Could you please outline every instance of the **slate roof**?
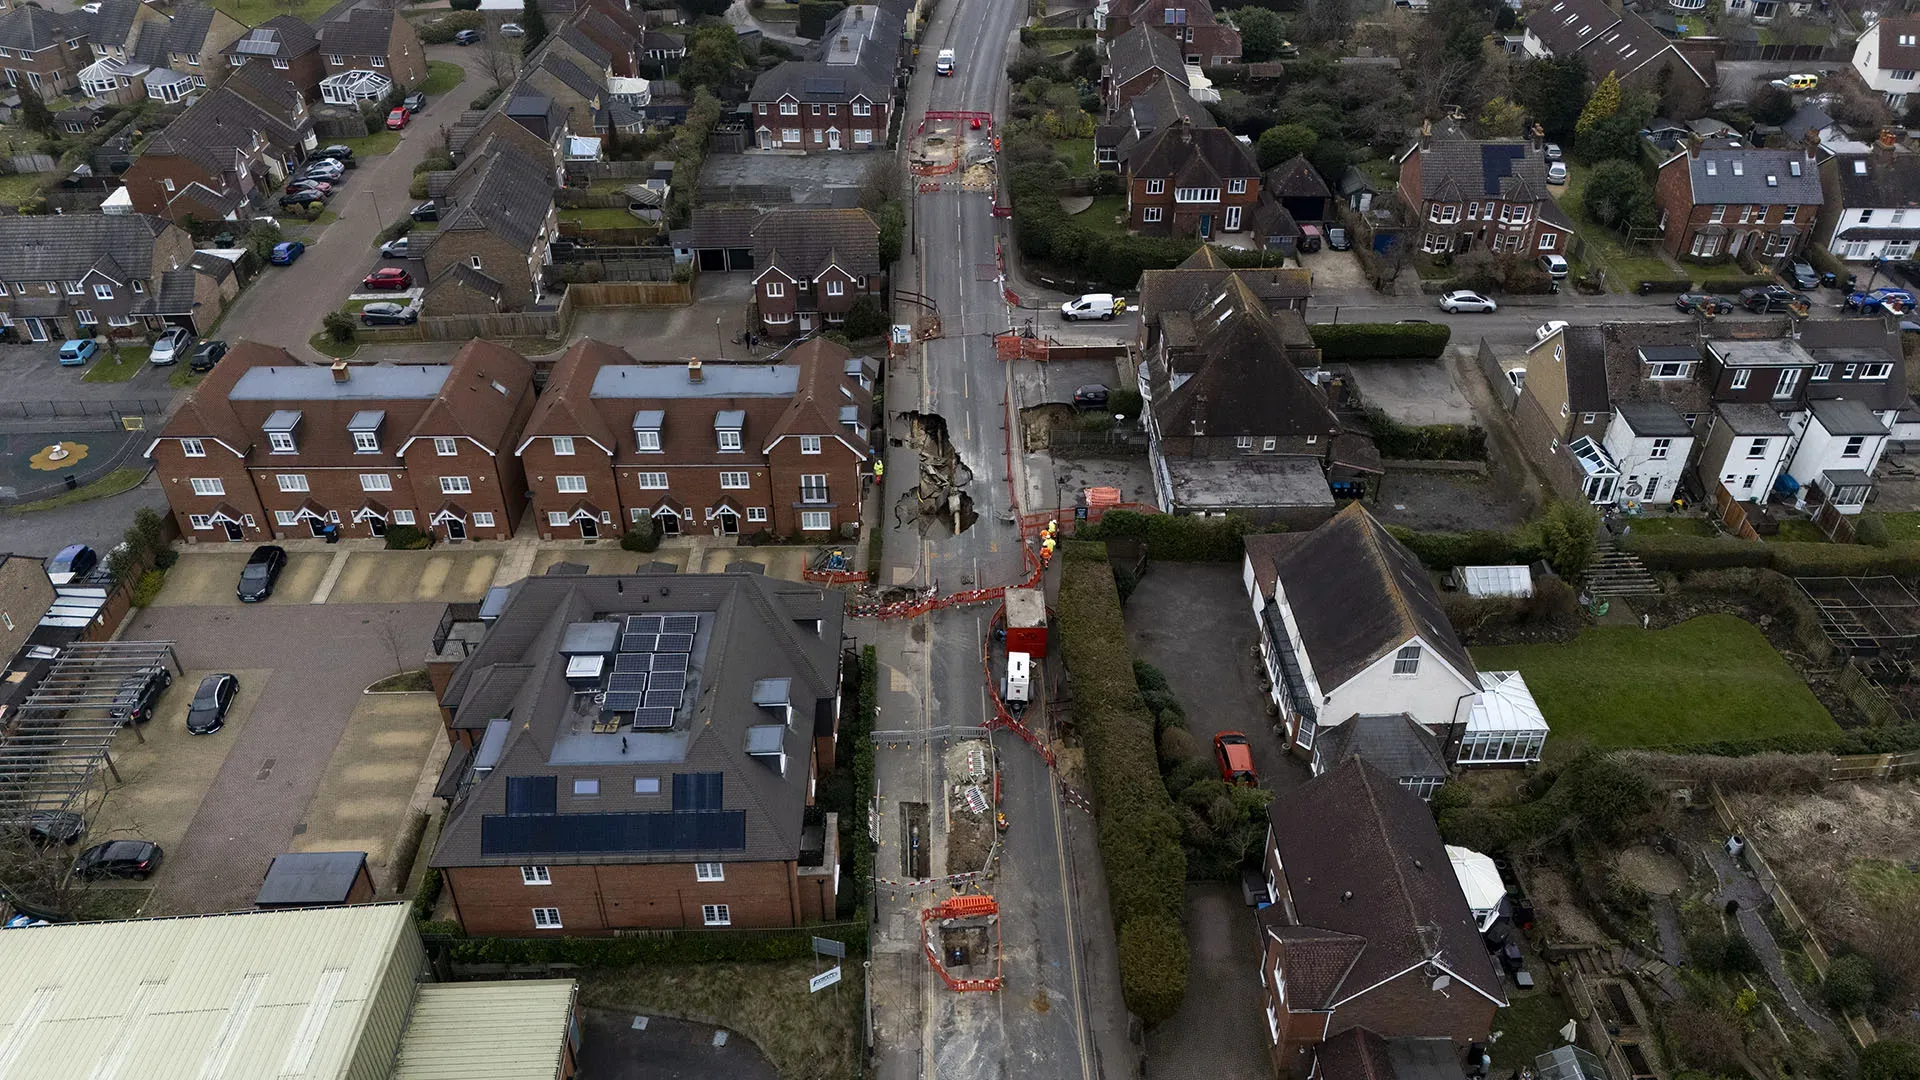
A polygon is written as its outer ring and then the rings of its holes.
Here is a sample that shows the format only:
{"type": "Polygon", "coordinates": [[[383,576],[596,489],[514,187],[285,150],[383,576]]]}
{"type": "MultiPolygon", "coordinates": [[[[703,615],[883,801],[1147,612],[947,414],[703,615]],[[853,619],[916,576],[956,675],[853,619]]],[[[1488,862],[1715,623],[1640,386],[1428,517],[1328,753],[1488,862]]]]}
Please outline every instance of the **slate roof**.
{"type": "Polygon", "coordinates": [[[1818,205],[1824,200],[1817,166],[1805,149],[1757,149],[1738,140],[1716,139],[1705,141],[1686,162],[1692,186],[1693,205],[1729,204],[1734,205],[1818,205]]]}
{"type": "Polygon", "coordinates": [[[1218,123],[1203,106],[1192,98],[1183,81],[1176,83],[1165,76],[1155,76],[1148,81],[1145,87],[1137,92],[1113,119],[1099,126],[1096,132],[1096,145],[1115,149],[1116,160],[1120,160],[1143,138],[1160,128],[1183,119],[1198,127],[1215,127],[1218,123]]]}
{"type": "Polygon", "coordinates": [[[748,100],[767,104],[788,96],[798,102],[847,103],[859,98],[878,104],[891,101],[901,41],[901,22],[893,13],[867,5],[855,5],[845,9],[827,27],[818,56],[809,59],[783,61],[756,78],[748,100]],[[848,50],[836,53],[842,30],[855,17],[858,24],[847,32],[848,50]],[[848,63],[847,51],[858,50],[848,63]]]}
{"type": "Polygon", "coordinates": [[[1149,270],[1142,273],[1139,286],[1139,305],[1149,323],[1163,313],[1191,311],[1230,276],[1237,278],[1269,307],[1302,299],[1309,295],[1311,284],[1310,272],[1297,268],[1278,268],[1251,270],[1234,270],[1225,263],[1211,245],[1203,244],[1182,264],[1171,270],[1149,270]]]}
{"type": "Polygon", "coordinates": [[[604,87],[591,75],[569,59],[554,52],[545,52],[536,69],[548,72],[563,85],[586,101],[591,102],[604,97],[604,87]]]}
{"type": "Polygon", "coordinates": [[[1834,119],[1816,103],[1808,102],[1800,106],[1781,126],[1781,132],[1788,143],[1801,144],[1808,133],[1821,131],[1833,125],[1834,119]]]}
{"type": "Polygon", "coordinates": [[[74,16],[76,24],[84,26],[91,43],[106,46],[126,46],[134,35],[140,13],[145,6],[141,0],[101,0],[101,9],[90,16],[83,12],[76,12],[74,16]]]}
{"type": "Polygon", "coordinates": [[[1480,993],[1501,1006],[1506,1003],[1502,985],[1473,920],[1427,804],[1357,757],[1350,757],[1336,768],[1276,796],[1269,807],[1273,839],[1285,876],[1289,905],[1296,925],[1363,938],[1365,947],[1328,993],[1303,994],[1295,1000],[1310,1008],[1326,1008],[1424,962],[1442,963],[1464,986],[1453,993],[1480,993]],[[1301,821],[1314,821],[1314,828],[1299,828],[1301,821]]]}
{"type": "Polygon", "coordinates": [[[506,287],[502,282],[467,263],[455,263],[436,278],[423,292],[423,299],[444,289],[449,290],[457,288],[473,291],[499,304],[506,294],[506,287]]]}
{"type": "MultiPolygon", "coordinates": [[[[196,54],[203,52],[217,11],[208,4],[193,2],[177,6],[161,38],[162,46],[167,53],[196,54]]],[[[143,47],[152,30],[143,31],[142,42],[143,47]]]]}
{"type": "Polygon", "coordinates": [[[1123,85],[1150,71],[1158,69],[1168,81],[1182,88],[1189,87],[1183,55],[1179,46],[1166,35],[1154,31],[1144,24],[1135,26],[1111,41],[1107,61],[1114,85],[1123,85]]]}
{"type": "Polygon", "coordinates": [[[764,215],[753,226],[751,238],[756,270],[778,269],[793,277],[810,280],[831,264],[858,278],[878,273],[881,269],[878,257],[878,227],[869,213],[861,209],[839,209],[808,207],[775,208],[764,215]]]}
{"type": "Polygon", "coordinates": [[[1811,320],[1801,325],[1800,345],[1818,362],[1883,362],[1893,365],[1888,379],[1875,381],[1829,381],[1804,383],[1808,398],[1845,397],[1860,400],[1878,412],[1903,408],[1908,400],[1906,361],[1899,331],[1879,319],[1838,319],[1834,320],[1811,320]]]}
{"type": "Polygon", "coordinates": [[[595,71],[605,71],[611,64],[612,54],[580,29],[570,24],[554,35],[551,41],[564,44],[577,53],[591,65],[595,71]]]}
{"type": "Polygon", "coordinates": [[[1448,770],[1440,739],[1405,713],[1384,715],[1357,715],[1329,728],[1323,728],[1315,739],[1314,752],[1315,760],[1324,760],[1329,767],[1336,766],[1351,756],[1357,756],[1392,779],[1446,777],[1448,770]]]}
{"type": "Polygon", "coordinates": [[[1266,546],[1249,535],[1247,548],[1257,564],[1269,561],[1293,611],[1319,687],[1329,694],[1371,664],[1416,637],[1470,683],[1478,683],[1475,667],[1443,610],[1432,579],[1418,559],[1357,501],[1325,523],[1287,545],[1266,546]]]}
{"type": "Polygon", "coordinates": [[[163,218],[140,214],[110,215],[95,213],[73,213],[54,216],[22,215],[0,217],[0,281],[78,281],[104,257],[109,256],[129,273],[145,279],[152,271],[154,239],[172,225],[163,218]]]}
{"type": "Polygon", "coordinates": [[[1177,120],[1142,138],[1122,159],[1127,173],[1133,177],[1169,179],[1174,187],[1223,187],[1228,179],[1256,179],[1261,175],[1251,151],[1227,129],[1215,126],[1196,126],[1189,122],[1177,120]]]}
{"type": "Polygon", "coordinates": [[[524,429],[526,434],[516,452],[521,452],[539,434],[569,434],[591,440],[610,452],[619,448],[620,440],[591,401],[591,394],[596,375],[604,364],[634,364],[634,358],[621,348],[589,338],[583,338],[568,349],[554,364],[544,388],[524,429]]]}
{"type": "Polygon", "coordinates": [[[270,19],[253,28],[222,51],[227,54],[290,58],[302,55],[317,48],[318,39],[312,27],[302,20],[290,15],[280,15],[270,19]]]}
{"type": "MultiPolygon", "coordinates": [[[[1593,350],[1597,345],[1605,378],[1598,388],[1600,400],[1596,406],[1585,396],[1571,407],[1579,411],[1607,411],[1609,402],[1663,402],[1683,414],[1703,414],[1711,408],[1710,390],[1696,365],[1694,378],[1675,380],[1650,380],[1642,349],[1679,349],[1703,365],[1705,360],[1697,324],[1690,320],[1655,323],[1613,323],[1599,327],[1569,328],[1581,330],[1578,361],[1585,391],[1593,388],[1585,380],[1590,377],[1593,350]]],[[[1568,342],[1569,381],[1574,377],[1576,359],[1574,340],[1568,342]]]]}
{"type": "Polygon", "coordinates": [[[1466,1080],[1460,1056],[1450,1039],[1442,1037],[1400,1037],[1387,1039],[1364,1027],[1353,1027],[1314,1047],[1315,1063],[1312,1073],[1317,1080],[1466,1080]]]}
{"type": "Polygon", "coordinates": [[[1901,70],[1920,69],[1920,44],[1902,45],[1899,40],[1904,37],[1911,41],[1920,42],[1920,18],[1889,14],[1865,33],[1879,34],[1876,66],[1881,70],[1901,70]]]}
{"type": "Polygon", "coordinates": [[[17,6],[0,16],[0,47],[29,52],[38,51],[85,33],[86,26],[83,13],[61,14],[36,6],[17,6]]]}
{"type": "Polygon", "coordinates": [[[1920,206],[1920,154],[1883,152],[1872,152],[1865,154],[1841,154],[1832,159],[1843,209],[1893,208],[1910,208],[1920,206]]]}
{"type": "Polygon", "coordinates": [[[1654,26],[1634,12],[1617,13],[1602,0],[1556,0],[1529,18],[1528,29],[1555,56],[1579,55],[1586,60],[1590,78],[1597,81],[1612,73],[1622,78],[1670,54],[1704,83],[1706,77],[1654,26]]]}
{"type": "Polygon", "coordinates": [[[1421,199],[1430,201],[1462,203],[1494,196],[1509,202],[1534,202],[1548,198],[1545,152],[1522,140],[1458,140],[1434,138],[1425,149],[1414,148],[1420,156],[1421,199]]]}
{"type": "Polygon", "coordinates": [[[1255,913],[1264,934],[1272,939],[1285,973],[1290,998],[1310,1008],[1329,1006],[1335,1001],[1342,985],[1367,946],[1365,936],[1288,923],[1284,905],[1274,904],[1255,913]]]}
{"type": "Polygon", "coordinates": [[[439,435],[465,435],[492,453],[503,453],[511,449],[507,438],[513,434],[512,421],[523,397],[515,388],[532,386],[532,365],[517,352],[492,342],[474,338],[461,348],[450,362],[449,374],[417,425],[417,432],[439,435]],[[509,392],[499,392],[503,385],[509,392]]]}
{"type": "Polygon", "coordinates": [[[235,153],[251,147],[256,130],[282,151],[299,145],[310,121],[294,121],[292,110],[273,100],[277,97],[288,104],[299,92],[284,76],[270,66],[249,64],[232,74],[225,83],[202,96],[151,141],[142,156],[177,155],[194,161],[216,178],[234,167],[235,153]]]}
{"type": "Polygon", "coordinates": [[[1323,390],[1311,383],[1288,357],[1289,346],[1299,346],[1305,327],[1297,325],[1290,336],[1283,315],[1298,323],[1298,314],[1273,315],[1238,275],[1228,275],[1192,314],[1197,331],[1192,356],[1181,361],[1192,373],[1178,384],[1156,350],[1149,370],[1154,424],[1163,437],[1284,436],[1311,435],[1330,439],[1340,433],[1340,425],[1327,404],[1323,390]]]}
{"type": "Polygon", "coordinates": [[[690,246],[697,248],[747,248],[752,246],[754,225],[760,220],[760,212],[753,208],[695,208],[690,219],[690,246]]]}
{"type": "Polygon", "coordinates": [[[1332,198],[1332,193],[1326,182],[1302,155],[1298,155],[1266,172],[1262,189],[1278,197],[1311,197],[1332,198]]]}
{"type": "Polygon", "coordinates": [[[445,242],[455,233],[474,230],[494,232],[520,250],[530,250],[547,222],[555,198],[551,170],[521,154],[515,146],[491,138],[481,151],[468,157],[448,188],[447,197],[454,207],[451,213],[443,211],[433,244],[445,242]]]}
{"type": "Polygon", "coordinates": [[[842,422],[843,411],[851,406],[862,423],[870,410],[872,395],[846,377],[846,368],[853,355],[846,347],[822,337],[814,337],[791,351],[791,361],[800,367],[801,379],[787,408],[773,425],[765,439],[765,445],[769,450],[775,441],[789,434],[836,432],[864,460],[871,452],[870,444],[842,422]]]}
{"type": "Polygon", "coordinates": [[[345,56],[385,56],[390,52],[395,14],[391,9],[358,8],[351,11],[347,18],[324,24],[319,28],[318,42],[325,53],[345,56]]]}
{"type": "Polygon", "coordinates": [[[746,754],[747,729],[765,724],[772,713],[752,703],[752,687],[762,679],[787,679],[796,712],[810,717],[818,701],[836,696],[844,599],[838,591],[753,574],[677,575],[536,576],[514,584],[501,614],[450,680],[441,704],[458,711],[467,693],[497,664],[531,665],[517,696],[501,712],[513,725],[497,766],[472,782],[453,804],[430,866],[517,865],[536,855],[542,864],[622,864],[690,861],[707,858],[753,861],[793,861],[801,851],[812,724],[797,724],[780,732],[788,763],[784,774],[746,754]],[[575,695],[564,679],[565,660],[557,650],[569,624],[649,611],[698,614],[708,641],[693,673],[696,688],[672,732],[610,736],[600,745],[573,733],[575,695]],[[610,823],[608,816],[673,811],[681,779],[692,774],[718,775],[704,790],[719,797],[718,814],[738,822],[738,833],[700,850],[629,841],[618,850],[580,851],[487,848],[483,837],[507,811],[510,778],[553,777],[559,814],[582,814],[582,826],[610,823]],[[567,781],[576,777],[597,779],[600,795],[576,802],[567,781]],[[635,794],[636,777],[659,779],[659,795],[635,794]],[[800,623],[821,620],[818,635],[800,623]],[[621,739],[637,743],[629,756],[621,739]]]}

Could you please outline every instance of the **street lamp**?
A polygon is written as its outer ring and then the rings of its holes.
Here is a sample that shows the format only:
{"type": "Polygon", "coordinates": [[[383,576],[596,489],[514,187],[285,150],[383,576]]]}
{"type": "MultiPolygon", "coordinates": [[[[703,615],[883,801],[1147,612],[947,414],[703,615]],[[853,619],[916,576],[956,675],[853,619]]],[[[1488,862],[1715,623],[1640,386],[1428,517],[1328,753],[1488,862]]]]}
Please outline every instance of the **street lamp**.
{"type": "Polygon", "coordinates": [[[721,316],[716,316],[714,323],[716,338],[716,357],[724,359],[724,350],[722,344],[721,316]]]}

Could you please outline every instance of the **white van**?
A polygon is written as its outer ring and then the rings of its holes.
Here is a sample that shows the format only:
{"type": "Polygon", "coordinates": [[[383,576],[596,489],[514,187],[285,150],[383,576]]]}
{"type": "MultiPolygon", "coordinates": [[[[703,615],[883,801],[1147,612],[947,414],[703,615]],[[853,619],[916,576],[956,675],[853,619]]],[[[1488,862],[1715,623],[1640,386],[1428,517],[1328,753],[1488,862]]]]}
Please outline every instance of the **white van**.
{"type": "Polygon", "coordinates": [[[1539,263],[1543,270],[1552,278],[1558,280],[1567,278],[1569,271],[1569,265],[1565,257],[1555,254],[1547,254],[1540,257],[1539,263]]]}
{"type": "Polygon", "coordinates": [[[936,68],[936,74],[942,76],[950,76],[955,73],[956,65],[956,57],[954,49],[942,49],[937,53],[936,68]]]}
{"type": "Polygon", "coordinates": [[[1007,658],[1007,674],[1004,687],[1003,700],[1016,711],[1021,711],[1031,700],[1031,656],[1025,652],[1009,651],[1007,658]]]}
{"type": "Polygon", "coordinates": [[[1075,321],[1091,319],[1111,320],[1114,316],[1117,304],[1114,294],[1097,293],[1084,295],[1061,305],[1061,315],[1067,321],[1075,321]]]}

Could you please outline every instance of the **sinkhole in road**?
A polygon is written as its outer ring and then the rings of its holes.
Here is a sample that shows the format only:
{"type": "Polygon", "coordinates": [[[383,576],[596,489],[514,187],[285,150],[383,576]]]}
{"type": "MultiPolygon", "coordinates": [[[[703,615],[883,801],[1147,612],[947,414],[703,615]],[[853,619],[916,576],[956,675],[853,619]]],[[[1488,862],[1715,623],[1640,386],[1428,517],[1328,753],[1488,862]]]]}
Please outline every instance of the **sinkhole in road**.
{"type": "Polygon", "coordinates": [[[897,524],[915,523],[923,536],[940,527],[953,535],[966,531],[977,519],[972,497],[965,489],[972,481],[973,475],[951,442],[946,421],[937,414],[908,411],[900,416],[909,426],[908,441],[919,457],[918,483],[901,494],[894,509],[897,524]]]}

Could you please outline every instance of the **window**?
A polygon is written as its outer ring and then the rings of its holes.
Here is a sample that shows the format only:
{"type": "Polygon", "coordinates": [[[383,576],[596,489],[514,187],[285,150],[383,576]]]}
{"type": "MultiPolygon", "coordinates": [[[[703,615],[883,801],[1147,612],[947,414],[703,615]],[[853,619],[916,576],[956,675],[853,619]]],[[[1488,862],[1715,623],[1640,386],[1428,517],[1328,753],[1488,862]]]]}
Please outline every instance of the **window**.
{"type": "Polygon", "coordinates": [[[665,490],[668,486],[668,474],[664,472],[643,472],[636,473],[638,485],[641,489],[652,490],[665,490]]]}
{"type": "MultiPolygon", "coordinates": [[[[189,517],[191,527],[197,530],[204,530],[213,528],[213,520],[211,516],[198,514],[190,514],[189,517]]],[[[7,628],[11,629],[11,625],[7,628]]]]}
{"type": "Polygon", "coordinates": [[[750,477],[748,472],[742,471],[722,471],[719,476],[721,489],[744,489],[750,486],[750,477]]]}
{"type": "Polygon", "coordinates": [[[856,129],[853,134],[855,143],[862,145],[869,144],[872,142],[873,132],[867,129],[856,129]]]}
{"type": "Polygon", "coordinates": [[[811,114],[817,116],[822,114],[822,105],[815,103],[811,105],[810,110],[811,114]]]}
{"type": "Polygon", "coordinates": [[[797,103],[784,101],[779,103],[779,113],[783,116],[795,116],[799,115],[799,108],[797,103]]]}
{"type": "Polygon", "coordinates": [[[377,433],[370,431],[357,431],[353,433],[356,453],[379,452],[379,447],[377,433]]]}
{"type": "Polygon", "coordinates": [[[1766,456],[1771,440],[1764,438],[1755,438],[1750,443],[1747,456],[1750,459],[1762,458],[1766,456]]]}
{"type": "Polygon", "coordinates": [[[1781,371],[1777,380],[1773,393],[1774,398],[1784,398],[1791,397],[1795,391],[1804,371],[1799,368],[1788,368],[1781,371]]]}
{"type": "Polygon", "coordinates": [[[472,514],[472,524],[477,527],[493,527],[495,523],[494,513],[490,512],[477,511],[472,514]]]}
{"type": "Polygon", "coordinates": [[[438,456],[457,456],[458,452],[457,439],[449,437],[435,437],[433,441],[435,451],[438,456]]]}
{"type": "Polygon", "coordinates": [[[1668,438],[1655,438],[1648,457],[1652,460],[1666,460],[1669,455],[1672,440],[1668,438]]]}
{"type": "Polygon", "coordinates": [[[1658,362],[1650,365],[1649,379],[1662,380],[1684,379],[1690,377],[1693,364],[1689,362],[1658,362]]]}
{"type": "Polygon", "coordinates": [[[825,293],[829,296],[840,296],[844,294],[844,282],[836,279],[825,282],[825,293]]]}
{"type": "Polygon", "coordinates": [[[1724,204],[1713,204],[1711,211],[1709,221],[1713,223],[1719,223],[1723,221],[1728,207],[1724,204]]]}
{"type": "Polygon", "coordinates": [[[722,429],[717,432],[718,448],[722,451],[728,451],[737,452],[742,450],[741,432],[737,429],[722,429]]]}
{"type": "Polygon", "coordinates": [[[1163,220],[1163,209],[1159,207],[1142,207],[1142,223],[1156,223],[1163,220]]]}
{"type": "Polygon", "coordinates": [[[569,525],[569,518],[566,512],[562,511],[549,511],[547,514],[548,524],[553,527],[565,527],[569,525]]]}
{"type": "Polygon", "coordinates": [[[827,474],[803,474],[801,478],[801,498],[803,503],[824,503],[828,501],[827,474]]]}
{"type": "Polygon", "coordinates": [[[1796,219],[1799,207],[1797,206],[1787,206],[1783,208],[1780,220],[1781,223],[1793,223],[1796,219]]]}
{"type": "Polygon", "coordinates": [[[1864,436],[1855,435],[1848,437],[1842,451],[1842,457],[1851,458],[1860,456],[1864,445],[1864,436]]]}
{"type": "Polygon", "coordinates": [[[636,437],[637,450],[643,452],[659,452],[661,448],[660,434],[658,430],[636,430],[636,437]]]}
{"type": "MultiPolygon", "coordinates": [[[[82,291],[81,283],[76,281],[70,281],[65,283],[64,290],[67,295],[80,295],[82,291]]],[[[49,293],[54,290],[50,286],[49,293]]]]}
{"type": "Polygon", "coordinates": [[[557,491],[562,494],[571,493],[585,493],[587,489],[586,481],[584,475],[561,475],[555,477],[557,491]]]}
{"type": "Polygon", "coordinates": [[[867,103],[855,102],[852,106],[852,115],[859,117],[871,116],[871,105],[867,103]]]}
{"type": "Polygon", "coordinates": [[[552,884],[548,867],[536,865],[534,866],[524,866],[520,868],[524,885],[532,886],[543,886],[552,884]]]}
{"type": "Polygon", "coordinates": [[[386,66],[386,57],[383,55],[375,55],[371,57],[371,66],[374,68],[382,68],[386,66]]]}
{"type": "MultiPolygon", "coordinates": [[[[561,929],[562,925],[559,909],[555,907],[537,907],[532,909],[535,929],[561,929]]],[[[284,62],[276,60],[276,66],[284,66],[284,62]]]]}
{"type": "Polygon", "coordinates": [[[187,65],[195,67],[200,66],[200,58],[198,54],[187,54],[185,58],[187,65]]]}
{"type": "Polygon", "coordinates": [[[1146,189],[1145,193],[1148,195],[1160,195],[1165,193],[1165,181],[1162,179],[1150,179],[1146,181],[1146,189]]]}
{"type": "Polygon", "coordinates": [[[297,449],[294,438],[291,432],[278,431],[269,433],[269,438],[271,451],[275,453],[294,453],[297,449]]]}
{"type": "Polygon", "coordinates": [[[1266,452],[1272,452],[1276,450],[1277,446],[1277,438],[1272,436],[1268,436],[1263,438],[1262,450],[1266,452]]]}
{"type": "Polygon", "coordinates": [[[392,491],[392,480],[389,475],[382,473],[373,473],[371,474],[360,474],[360,482],[363,492],[392,491]]]}
{"type": "Polygon", "coordinates": [[[824,511],[802,511],[801,516],[801,530],[806,531],[829,531],[832,526],[832,516],[830,512],[824,511]]]}
{"type": "Polygon", "coordinates": [[[89,309],[80,309],[75,312],[75,317],[77,322],[82,325],[89,326],[97,324],[97,319],[93,312],[89,309]]]}
{"type": "Polygon", "coordinates": [[[1833,365],[1830,363],[1820,363],[1814,367],[1811,377],[1812,381],[1823,381],[1829,379],[1831,375],[1833,365]]]}
{"type": "Polygon", "coordinates": [[[1860,372],[1860,378],[1864,380],[1883,380],[1890,377],[1891,369],[1891,364],[1885,363],[1873,363],[1863,365],[1860,372]]]}
{"type": "Polygon", "coordinates": [[[195,438],[182,438],[180,442],[183,454],[190,457],[205,457],[205,452],[202,440],[195,438]]]}
{"type": "Polygon", "coordinates": [[[283,492],[305,492],[309,491],[308,481],[304,474],[283,474],[277,474],[277,485],[279,490],[283,492]]]}
{"type": "Polygon", "coordinates": [[[820,435],[803,435],[799,437],[801,454],[820,454],[822,451],[820,435]]]}
{"type": "Polygon", "coordinates": [[[1253,441],[1251,436],[1237,436],[1235,439],[1235,446],[1237,450],[1247,451],[1251,450],[1253,445],[1253,441]]]}
{"type": "Polygon", "coordinates": [[[1222,189],[1210,187],[1176,188],[1176,203],[1216,203],[1220,201],[1222,189]]]}
{"type": "Polygon", "coordinates": [[[647,794],[656,795],[660,793],[660,780],[656,777],[635,777],[634,782],[634,794],[647,794]]]}
{"type": "Polygon", "coordinates": [[[192,489],[195,495],[206,496],[224,496],[224,485],[222,480],[218,478],[192,478],[191,483],[192,489]]]}
{"type": "Polygon", "coordinates": [[[746,517],[748,522],[766,522],[768,519],[768,512],[766,507],[748,507],[746,517]]]}
{"type": "Polygon", "coordinates": [[[397,525],[415,525],[415,515],[413,510],[409,509],[395,509],[393,512],[393,523],[397,525]]]}
{"type": "MultiPolygon", "coordinates": [[[[274,57],[272,60],[272,66],[277,69],[285,69],[289,68],[289,62],[286,58],[280,57],[274,57]]],[[[558,925],[557,920],[555,925],[558,925]]]]}
{"type": "Polygon", "coordinates": [[[766,296],[769,298],[779,298],[784,296],[784,283],[771,281],[766,284],[766,296]]]}
{"type": "Polygon", "coordinates": [[[574,438],[570,437],[563,437],[557,436],[552,439],[553,454],[560,456],[569,456],[575,454],[574,438]]]}
{"type": "Polygon", "coordinates": [[[1743,389],[1748,386],[1752,370],[1743,368],[1734,370],[1729,386],[1733,389],[1743,389]]]}
{"type": "Polygon", "coordinates": [[[1543,251],[1550,251],[1554,249],[1557,243],[1557,234],[1549,232],[1543,232],[1540,236],[1538,246],[1538,250],[1543,251]]]}
{"type": "Polygon", "coordinates": [[[440,488],[443,494],[466,494],[472,491],[470,479],[465,476],[441,476],[439,480],[440,488]]]}
{"type": "Polygon", "coordinates": [[[94,295],[96,299],[105,300],[109,300],[113,298],[113,291],[111,285],[100,284],[96,284],[93,289],[94,295]]]}
{"type": "Polygon", "coordinates": [[[1247,190],[1247,181],[1244,179],[1233,179],[1228,181],[1227,190],[1229,194],[1245,194],[1247,190]]]}
{"type": "Polygon", "coordinates": [[[703,921],[706,926],[721,926],[730,925],[730,913],[729,906],[725,904],[708,904],[703,906],[703,921]]]}
{"type": "Polygon", "coordinates": [[[137,279],[131,282],[132,291],[136,294],[145,294],[145,283],[137,279]]]}
{"type": "Polygon", "coordinates": [[[1587,412],[1581,414],[1581,423],[1586,424],[1596,423],[1597,413],[1587,412]]]}
{"type": "Polygon", "coordinates": [[[1400,648],[1395,656],[1393,674],[1398,675],[1413,675],[1417,674],[1421,656],[1421,646],[1417,644],[1411,644],[1400,648]]]}
{"type": "Polygon", "coordinates": [[[696,880],[700,882],[716,882],[725,881],[723,863],[714,862],[700,862],[695,864],[696,880]]]}
{"type": "Polygon", "coordinates": [[[290,510],[276,510],[275,515],[276,523],[283,526],[291,526],[297,524],[298,520],[296,513],[290,510]]]}

